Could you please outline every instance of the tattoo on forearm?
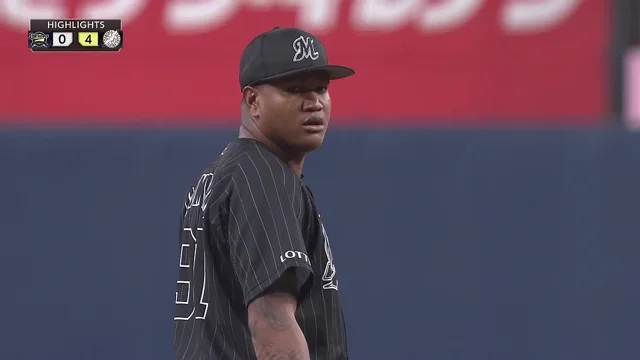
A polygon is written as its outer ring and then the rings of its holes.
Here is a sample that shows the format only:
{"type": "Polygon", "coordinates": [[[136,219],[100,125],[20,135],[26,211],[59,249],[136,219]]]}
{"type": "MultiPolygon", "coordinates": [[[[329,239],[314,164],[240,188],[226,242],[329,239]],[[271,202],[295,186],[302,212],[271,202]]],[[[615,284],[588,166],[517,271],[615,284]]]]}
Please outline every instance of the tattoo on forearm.
{"type": "Polygon", "coordinates": [[[289,338],[287,334],[277,335],[273,332],[284,332],[289,331],[298,324],[294,317],[287,311],[286,306],[280,305],[279,299],[289,295],[271,293],[267,296],[260,297],[254,301],[254,309],[258,311],[257,319],[251,320],[249,327],[256,355],[258,360],[301,360],[308,359],[307,349],[300,349],[289,339],[282,343],[273,341],[273,336],[289,338]]]}
{"type": "MultiPolygon", "coordinates": [[[[294,323],[290,315],[286,313],[285,309],[283,307],[273,303],[267,296],[256,299],[258,309],[271,328],[278,331],[286,331],[290,329],[294,323]]],[[[286,295],[279,295],[273,294],[269,296],[283,297],[286,295]]]]}

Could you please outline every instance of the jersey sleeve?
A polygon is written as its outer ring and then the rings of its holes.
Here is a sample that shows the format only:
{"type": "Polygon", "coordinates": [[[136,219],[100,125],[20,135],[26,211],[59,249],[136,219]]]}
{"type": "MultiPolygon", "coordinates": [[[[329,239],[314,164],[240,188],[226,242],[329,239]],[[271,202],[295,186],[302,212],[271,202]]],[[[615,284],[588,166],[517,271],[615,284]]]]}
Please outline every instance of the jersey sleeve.
{"type": "Polygon", "coordinates": [[[245,306],[266,289],[286,271],[293,271],[296,276],[296,295],[300,299],[304,296],[313,275],[306,247],[296,214],[300,214],[300,210],[294,204],[294,198],[298,206],[302,206],[300,201],[301,189],[294,174],[290,170],[284,171],[280,163],[260,157],[239,162],[233,174],[229,204],[229,215],[228,236],[232,262],[237,277],[240,281],[244,297],[245,306]]]}

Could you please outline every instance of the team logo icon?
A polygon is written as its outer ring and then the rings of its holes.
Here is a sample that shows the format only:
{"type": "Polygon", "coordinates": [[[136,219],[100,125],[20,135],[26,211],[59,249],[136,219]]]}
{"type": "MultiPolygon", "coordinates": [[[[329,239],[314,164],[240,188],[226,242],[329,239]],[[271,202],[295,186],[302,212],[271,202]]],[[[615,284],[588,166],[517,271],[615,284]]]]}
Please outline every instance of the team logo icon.
{"type": "Polygon", "coordinates": [[[48,42],[49,35],[39,31],[37,32],[29,33],[30,47],[31,48],[47,48],[49,47],[48,42]]]}
{"type": "Polygon", "coordinates": [[[120,45],[121,41],[121,37],[119,32],[115,30],[107,30],[103,36],[103,42],[106,47],[111,48],[115,48],[120,45]]]}

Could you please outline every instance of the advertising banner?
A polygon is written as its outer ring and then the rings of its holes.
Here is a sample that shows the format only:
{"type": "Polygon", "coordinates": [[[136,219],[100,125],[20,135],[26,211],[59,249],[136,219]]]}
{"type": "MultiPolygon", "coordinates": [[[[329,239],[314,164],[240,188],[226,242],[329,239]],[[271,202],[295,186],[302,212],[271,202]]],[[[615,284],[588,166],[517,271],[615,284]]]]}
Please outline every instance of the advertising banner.
{"type": "Polygon", "coordinates": [[[231,124],[239,113],[238,61],[243,47],[257,34],[276,26],[298,26],[317,34],[326,44],[330,61],[356,68],[356,76],[332,84],[334,117],[349,125],[478,125],[524,123],[593,124],[606,115],[608,24],[609,12],[606,0],[397,0],[320,0],[101,0],[0,0],[0,116],[1,122],[169,124],[231,124]],[[123,19],[123,49],[118,53],[33,53],[27,48],[28,19],[65,19],[69,18],[123,19]]]}

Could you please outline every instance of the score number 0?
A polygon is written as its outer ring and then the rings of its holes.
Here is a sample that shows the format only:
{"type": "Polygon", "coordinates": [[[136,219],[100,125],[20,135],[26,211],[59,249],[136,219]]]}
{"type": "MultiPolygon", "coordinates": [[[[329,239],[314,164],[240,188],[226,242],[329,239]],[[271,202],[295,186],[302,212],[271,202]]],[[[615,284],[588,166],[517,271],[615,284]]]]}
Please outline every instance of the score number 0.
{"type": "Polygon", "coordinates": [[[53,32],[52,35],[52,47],[69,47],[73,42],[73,33],[71,32],[53,32]]]}

